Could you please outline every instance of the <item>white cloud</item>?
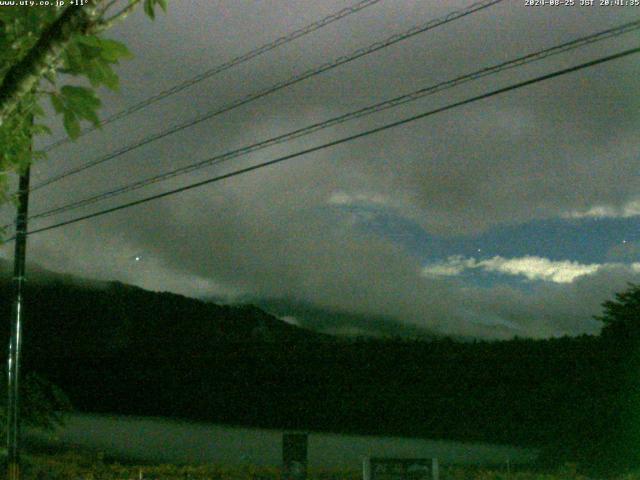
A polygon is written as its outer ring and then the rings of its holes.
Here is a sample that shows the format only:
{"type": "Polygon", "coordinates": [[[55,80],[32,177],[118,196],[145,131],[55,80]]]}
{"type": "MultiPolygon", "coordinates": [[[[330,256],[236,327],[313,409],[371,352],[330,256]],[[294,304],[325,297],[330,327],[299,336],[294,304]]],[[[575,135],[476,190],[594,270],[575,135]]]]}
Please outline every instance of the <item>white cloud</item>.
{"type": "Polygon", "coordinates": [[[602,266],[598,264],[582,264],[575,262],[565,260],[561,261],[552,261],[548,259],[534,256],[526,256],[521,258],[507,259],[497,256],[490,259],[478,262],[478,267],[482,268],[487,271],[515,275],[522,275],[531,280],[538,280],[551,281],[557,283],[569,283],[579,276],[593,274],[602,266]]]}
{"type": "Polygon", "coordinates": [[[339,205],[347,205],[360,204],[379,205],[386,206],[390,204],[391,202],[389,198],[383,195],[375,193],[363,193],[351,194],[341,191],[334,191],[328,199],[328,204],[339,205]]]}
{"type": "Polygon", "coordinates": [[[566,218],[627,218],[636,216],[640,216],[640,199],[636,199],[618,207],[607,205],[600,205],[594,206],[586,210],[578,211],[572,211],[563,215],[566,218]]]}
{"type": "Polygon", "coordinates": [[[466,269],[475,268],[477,264],[474,258],[466,259],[459,255],[458,255],[448,257],[446,261],[442,262],[429,264],[423,268],[422,272],[424,276],[430,277],[451,276],[455,276],[461,274],[466,269]]]}
{"type": "Polygon", "coordinates": [[[371,331],[365,328],[358,327],[358,326],[347,325],[345,326],[333,327],[322,329],[322,333],[342,337],[367,337],[372,335],[371,331]]]}
{"type": "Polygon", "coordinates": [[[279,319],[291,325],[298,326],[300,326],[300,323],[296,317],[292,316],[284,316],[279,319]]]}
{"type": "Polygon", "coordinates": [[[333,192],[328,200],[328,204],[339,205],[348,205],[353,203],[353,198],[349,195],[344,192],[333,192]]]}
{"type": "MultiPolygon", "coordinates": [[[[466,259],[461,256],[450,256],[443,262],[433,263],[423,267],[422,274],[429,277],[448,276],[456,276],[469,269],[481,269],[488,272],[512,275],[521,275],[530,280],[539,280],[557,283],[570,283],[580,276],[593,274],[602,268],[614,264],[583,264],[567,260],[557,261],[535,256],[527,256],[509,259],[499,256],[483,260],[477,260],[473,257],[466,259]]],[[[640,264],[632,264],[631,268],[635,271],[640,268],[640,264]]]]}

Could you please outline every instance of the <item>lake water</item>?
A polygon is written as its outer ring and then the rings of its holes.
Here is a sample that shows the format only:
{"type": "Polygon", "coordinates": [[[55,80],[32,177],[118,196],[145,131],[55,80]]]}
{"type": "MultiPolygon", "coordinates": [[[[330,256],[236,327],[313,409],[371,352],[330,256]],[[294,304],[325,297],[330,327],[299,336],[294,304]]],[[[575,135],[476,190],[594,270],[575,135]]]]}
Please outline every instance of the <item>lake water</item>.
{"type": "MultiPolygon", "coordinates": [[[[111,455],[146,461],[173,463],[203,463],[233,465],[279,466],[282,460],[282,431],[233,427],[202,423],[183,422],[159,418],[85,414],[76,414],[69,415],[67,424],[52,435],[29,431],[28,435],[53,443],[72,444],[99,450],[111,455]]],[[[309,433],[308,458],[310,468],[360,468],[364,456],[386,456],[420,458],[438,458],[441,464],[480,464],[525,463],[534,461],[537,451],[497,445],[425,440],[396,437],[386,437],[305,432],[309,433]]]]}

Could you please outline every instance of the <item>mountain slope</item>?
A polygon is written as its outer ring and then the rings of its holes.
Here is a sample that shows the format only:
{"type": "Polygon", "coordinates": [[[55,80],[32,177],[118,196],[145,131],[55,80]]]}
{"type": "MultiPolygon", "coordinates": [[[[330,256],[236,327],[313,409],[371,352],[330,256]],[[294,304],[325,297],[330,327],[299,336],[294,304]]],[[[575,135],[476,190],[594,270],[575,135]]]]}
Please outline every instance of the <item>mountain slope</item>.
{"type": "MultiPolygon", "coordinates": [[[[424,341],[366,339],[343,341],[283,322],[254,306],[221,306],[168,293],[156,293],[114,282],[84,283],[80,279],[51,275],[27,283],[24,328],[24,371],[34,370],[62,388],[79,411],[175,417],[249,426],[386,434],[549,447],[563,456],[580,452],[586,458],[601,448],[603,442],[585,445],[581,438],[609,438],[624,426],[616,412],[624,407],[623,388],[636,388],[627,362],[630,353],[597,337],[462,343],[447,339],[424,341]]],[[[9,281],[0,281],[0,316],[8,318],[11,303],[9,281]]],[[[0,341],[7,342],[9,324],[5,321],[0,341]]]]}
{"type": "MultiPolygon", "coordinates": [[[[288,324],[253,306],[221,306],[170,293],[156,293],[115,282],[89,285],[57,278],[46,282],[31,282],[26,286],[25,305],[24,350],[26,355],[44,352],[51,356],[108,356],[141,353],[148,356],[163,356],[175,351],[196,355],[205,354],[217,343],[260,341],[297,342],[325,340],[329,337],[288,324]]],[[[0,284],[1,314],[8,315],[11,302],[9,282],[4,282],[0,284]]]]}

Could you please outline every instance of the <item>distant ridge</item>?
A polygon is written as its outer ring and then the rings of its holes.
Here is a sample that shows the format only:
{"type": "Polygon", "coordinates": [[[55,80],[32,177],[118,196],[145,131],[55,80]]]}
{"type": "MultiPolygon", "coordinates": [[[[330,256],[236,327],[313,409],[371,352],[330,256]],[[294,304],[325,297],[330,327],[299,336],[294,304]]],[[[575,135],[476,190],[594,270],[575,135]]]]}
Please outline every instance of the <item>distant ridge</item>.
{"type": "MultiPolygon", "coordinates": [[[[222,308],[233,308],[252,312],[262,323],[255,328],[264,333],[264,324],[276,329],[292,327],[316,337],[319,341],[318,334],[326,340],[331,337],[345,341],[372,338],[396,340],[401,339],[427,342],[445,338],[450,338],[457,341],[466,341],[473,340],[460,336],[446,336],[429,330],[423,327],[402,322],[390,316],[369,315],[319,307],[308,302],[285,298],[261,298],[253,296],[244,296],[230,299],[219,296],[208,296],[196,298],[165,292],[149,292],[149,294],[161,294],[168,298],[172,295],[180,298],[213,305],[222,308]]],[[[27,280],[29,285],[52,285],[57,284],[102,290],[114,285],[120,285],[124,288],[138,289],[143,292],[144,289],[116,281],[88,279],[76,275],[52,271],[30,262],[27,266],[27,280]]],[[[10,280],[13,270],[13,261],[0,259],[0,282],[6,282],[10,280]]],[[[211,311],[214,318],[220,311],[211,311]]]]}
{"type": "MultiPolygon", "coordinates": [[[[290,298],[263,298],[251,296],[237,297],[231,301],[223,297],[210,297],[203,297],[203,300],[219,304],[244,305],[254,305],[276,317],[287,320],[296,325],[327,334],[346,340],[353,340],[371,338],[395,340],[407,340],[428,342],[444,338],[444,335],[431,331],[424,327],[400,321],[394,317],[350,312],[338,309],[330,309],[317,306],[311,303],[290,298]]],[[[445,336],[458,341],[465,341],[469,339],[461,336],[445,336]]]]}
{"type": "MultiPolygon", "coordinates": [[[[105,281],[90,279],[85,278],[70,274],[55,272],[42,267],[40,265],[32,263],[27,263],[27,281],[30,283],[63,283],[73,285],[79,285],[92,286],[98,288],[107,286],[109,282],[105,281]]],[[[0,259],[0,281],[6,281],[11,279],[13,272],[13,260],[0,259]]]]}
{"type": "MultiPolygon", "coordinates": [[[[495,342],[461,342],[446,338],[411,338],[335,337],[304,328],[304,322],[284,321],[255,305],[220,305],[166,292],[153,292],[118,282],[94,282],[31,267],[25,298],[23,372],[34,371],[62,388],[78,411],[199,420],[221,424],[284,429],[391,435],[498,443],[543,448],[551,461],[587,461],[608,448],[606,455],[621,457],[620,445],[638,445],[624,440],[627,419],[618,415],[625,407],[624,388],[637,388],[629,383],[630,352],[592,335],[543,340],[523,339],[495,342]]],[[[8,267],[0,264],[0,318],[8,318],[11,306],[8,267]]],[[[342,312],[315,311],[306,305],[263,303],[281,317],[306,307],[309,314],[336,315],[342,312]]],[[[9,323],[5,321],[0,332],[0,342],[7,344],[9,323]]],[[[379,319],[366,323],[368,329],[379,319]]]]}

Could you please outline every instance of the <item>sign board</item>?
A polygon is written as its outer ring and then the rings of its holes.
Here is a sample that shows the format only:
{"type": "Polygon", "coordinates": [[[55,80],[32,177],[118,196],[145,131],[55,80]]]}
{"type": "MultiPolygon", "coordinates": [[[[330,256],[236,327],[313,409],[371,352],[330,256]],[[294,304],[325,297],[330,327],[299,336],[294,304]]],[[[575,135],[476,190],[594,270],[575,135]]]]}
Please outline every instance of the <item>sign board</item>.
{"type": "Polygon", "coordinates": [[[439,480],[439,475],[438,462],[437,458],[430,459],[418,458],[389,458],[371,457],[364,460],[364,480],[439,480]]]}
{"type": "Polygon", "coordinates": [[[307,460],[308,438],[308,434],[285,434],[283,436],[282,450],[283,454],[283,467],[282,472],[283,480],[306,480],[307,474],[307,460]]]}

